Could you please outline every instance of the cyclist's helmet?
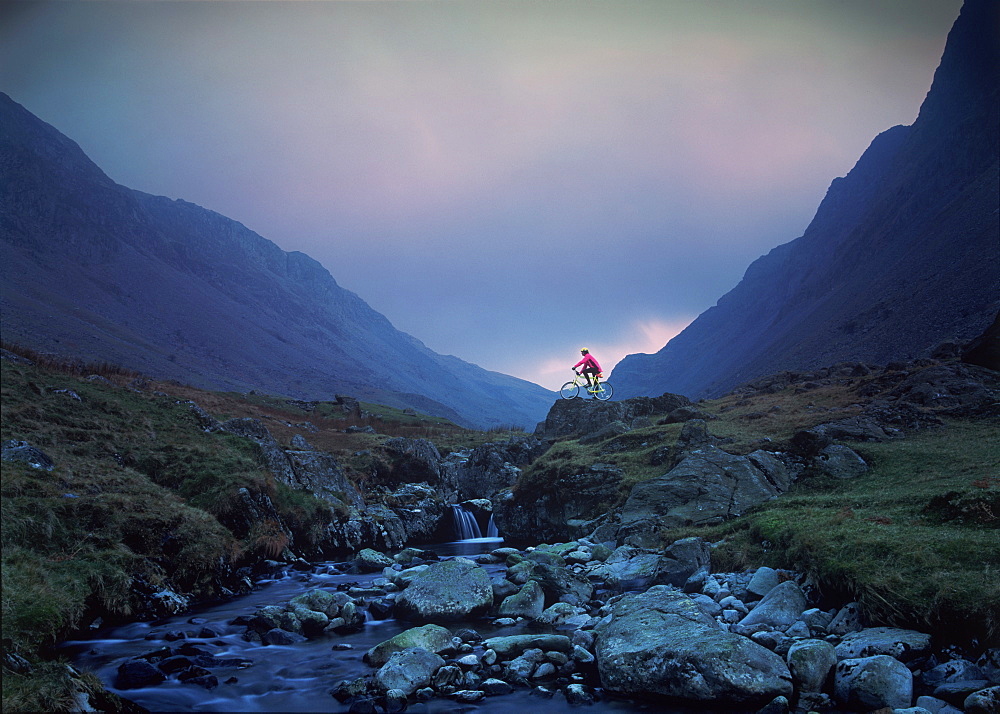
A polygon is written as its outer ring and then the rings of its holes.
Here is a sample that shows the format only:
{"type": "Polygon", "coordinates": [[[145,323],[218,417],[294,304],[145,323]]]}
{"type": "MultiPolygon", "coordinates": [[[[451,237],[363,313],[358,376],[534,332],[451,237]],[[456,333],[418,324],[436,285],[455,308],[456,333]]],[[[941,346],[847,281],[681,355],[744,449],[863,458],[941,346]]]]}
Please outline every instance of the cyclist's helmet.
{"type": "Polygon", "coordinates": [[[589,353],[589,349],[585,347],[580,349],[580,352],[585,354],[588,353],[589,353]]]}

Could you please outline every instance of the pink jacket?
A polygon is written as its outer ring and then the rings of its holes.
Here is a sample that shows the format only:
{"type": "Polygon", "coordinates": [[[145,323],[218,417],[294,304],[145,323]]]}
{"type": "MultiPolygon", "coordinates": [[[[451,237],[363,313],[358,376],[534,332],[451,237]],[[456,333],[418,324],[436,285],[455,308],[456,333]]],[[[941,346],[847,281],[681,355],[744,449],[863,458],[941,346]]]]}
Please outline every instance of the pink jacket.
{"type": "Polygon", "coordinates": [[[587,367],[591,367],[597,370],[597,372],[601,372],[602,370],[598,362],[592,355],[588,353],[577,364],[573,366],[573,370],[579,367],[583,364],[585,368],[587,367]]]}

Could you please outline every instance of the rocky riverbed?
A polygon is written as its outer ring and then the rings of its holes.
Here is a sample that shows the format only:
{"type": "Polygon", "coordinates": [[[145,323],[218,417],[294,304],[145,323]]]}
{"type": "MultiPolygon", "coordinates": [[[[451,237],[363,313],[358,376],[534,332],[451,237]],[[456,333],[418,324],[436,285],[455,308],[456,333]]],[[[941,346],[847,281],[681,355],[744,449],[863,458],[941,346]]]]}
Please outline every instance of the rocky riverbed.
{"type": "Polygon", "coordinates": [[[997,712],[1000,705],[1000,650],[965,651],[944,648],[925,634],[863,622],[854,603],[819,603],[806,580],[796,573],[765,568],[739,573],[711,573],[711,544],[689,537],[659,552],[582,540],[518,550],[488,539],[429,549],[408,548],[391,555],[365,549],[352,561],[282,569],[247,596],[191,614],[94,633],[95,639],[66,643],[77,665],[96,671],[111,690],[151,711],[243,711],[444,712],[472,706],[478,711],[562,712],[583,707],[597,711],[736,712],[901,712],[941,714],[997,712]]]}

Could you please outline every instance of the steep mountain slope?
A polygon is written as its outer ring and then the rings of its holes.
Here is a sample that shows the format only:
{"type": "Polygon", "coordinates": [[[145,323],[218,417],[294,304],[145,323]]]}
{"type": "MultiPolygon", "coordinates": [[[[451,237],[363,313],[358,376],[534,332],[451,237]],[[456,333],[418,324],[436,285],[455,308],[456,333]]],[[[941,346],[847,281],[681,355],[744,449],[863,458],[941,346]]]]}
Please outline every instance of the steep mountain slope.
{"type": "Polygon", "coordinates": [[[1000,4],[989,0],[968,0],[950,33],[940,66],[916,122],[910,127],[894,127],[877,137],[848,176],[835,180],[804,235],[752,263],[740,284],[654,355],[629,355],[612,374],[617,396],[657,395],[667,391],[694,397],[715,396],[756,377],[786,369],[809,369],[843,360],[859,360],[878,364],[923,356],[944,340],[970,340],[983,332],[1000,309],[1000,230],[997,211],[1000,48],[1000,4]]]}
{"type": "Polygon", "coordinates": [[[338,392],[393,406],[410,407],[468,425],[516,424],[531,427],[542,418],[555,395],[539,386],[433,352],[412,336],[399,331],[356,295],[340,287],[324,267],[303,253],[285,251],[237,222],[190,203],[149,195],[113,183],[76,144],[0,93],[0,258],[3,266],[1,304],[4,340],[93,360],[111,361],[159,377],[179,379],[205,388],[271,391],[299,398],[327,398],[338,392]]]}

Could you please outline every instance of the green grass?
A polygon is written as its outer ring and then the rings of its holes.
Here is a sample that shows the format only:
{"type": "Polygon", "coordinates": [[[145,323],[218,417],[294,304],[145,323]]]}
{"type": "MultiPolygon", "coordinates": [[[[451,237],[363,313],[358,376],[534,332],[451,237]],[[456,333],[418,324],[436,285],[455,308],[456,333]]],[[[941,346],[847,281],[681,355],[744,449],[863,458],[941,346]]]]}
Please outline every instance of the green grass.
{"type": "Polygon", "coordinates": [[[190,394],[158,395],[152,390],[137,392],[125,387],[136,376],[107,371],[112,383],[86,380],[86,370],[16,364],[0,361],[2,373],[2,440],[24,440],[45,452],[57,464],[51,473],[14,462],[2,463],[2,531],[3,561],[2,634],[5,651],[20,654],[35,666],[31,676],[3,676],[4,710],[56,710],[55,701],[66,702],[73,684],[63,669],[45,664],[50,645],[100,615],[109,621],[134,616],[143,605],[143,593],[167,587],[200,599],[215,596],[239,566],[264,557],[277,557],[289,542],[284,533],[266,523],[251,533],[234,533],[220,523],[239,487],[268,494],[302,552],[317,544],[330,517],[330,505],[275,481],[262,465],[256,444],[230,434],[202,432],[185,400],[190,394]],[[78,398],[58,390],[71,390],[78,398]]]}
{"type": "Polygon", "coordinates": [[[787,495],[766,505],[734,527],[745,526],[751,539],[769,542],[767,560],[808,573],[822,589],[851,593],[875,620],[924,627],[938,632],[957,627],[970,635],[978,632],[994,639],[1000,634],[1000,486],[997,480],[1000,451],[995,424],[951,422],[946,429],[921,432],[901,441],[854,446],[874,467],[868,476],[845,481],[810,479],[787,495]],[[957,515],[934,506],[943,498],[979,505],[957,515]]]}
{"type": "Polygon", "coordinates": [[[294,434],[304,435],[314,447],[334,454],[358,486],[395,483],[398,455],[383,446],[395,436],[432,439],[443,453],[509,437],[513,432],[473,432],[441,419],[363,402],[363,417],[347,415],[333,402],[320,402],[310,411],[278,395],[209,392],[170,382],[148,382],[140,391],[130,387],[141,375],[109,365],[61,361],[5,344],[5,348],[36,360],[36,366],[0,361],[2,380],[0,440],[25,440],[53,459],[57,467],[50,473],[12,462],[2,463],[3,649],[26,657],[36,668],[31,676],[3,676],[4,711],[61,709],[79,683],[60,665],[50,667],[46,659],[52,644],[101,615],[106,621],[135,616],[143,605],[142,593],[166,587],[200,598],[216,596],[240,566],[282,556],[288,547],[307,557],[318,557],[330,518],[347,518],[347,509],[275,480],[265,468],[257,444],[231,434],[203,431],[187,402],[193,401],[218,420],[245,417],[261,419],[280,444],[289,445],[294,434]],[[234,495],[242,488],[268,497],[291,535],[273,521],[256,522],[246,533],[234,509],[234,495]],[[343,433],[350,426],[371,426],[379,433],[343,433]],[[105,379],[87,380],[94,373],[105,379]]]}
{"type": "MultiPolygon", "coordinates": [[[[714,569],[737,570],[765,565],[803,571],[832,602],[857,599],[873,622],[914,627],[944,635],[951,640],[1000,637],[1000,441],[996,421],[950,421],[943,428],[911,432],[905,439],[881,443],[850,443],[872,467],[866,476],[849,480],[807,475],[781,497],[765,503],[741,518],[709,528],[678,528],[663,534],[664,544],[695,534],[715,543],[714,569]]],[[[775,394],[733,395],[697,405],[717,418],[706,423],[711,434],[731,440],[720,447],[742,455],[756,449],[786,450],[794,432],[861,412],[856,389],[866,383],[863,379],[851,385],[833,385],[801,392],[789,388],[775,394]]],[[[615,507],[623,504],[635,483],[664,474],[668,466],[652,466],[649,459],[655,450],[676,443],[681,424],[646,427],[596,444],[582,445],[576,440],[562,440],[523,472],[514,491],[529,499],[557,487],[564,476],[584,472],[595,462],[613,463],[625,472],[615,507]]]]}
{"type": "Polygon", "coordinates": [[[873,467],[868,475],[847,481],[816,477],[804,480],[784,496],[760,507],[753,513],[717,529],[728,541],[719,554],[735,564],[767,564],[806,572],[823,592],[858,600],[872,621],[920,628],[956,639],[977,637],[996,641],[1000,633],[1000,524],[1000,446],[995,423],[950,422],[945,428],[912,433],[904,440],[882,443],[851,444],[873,467]]]}

